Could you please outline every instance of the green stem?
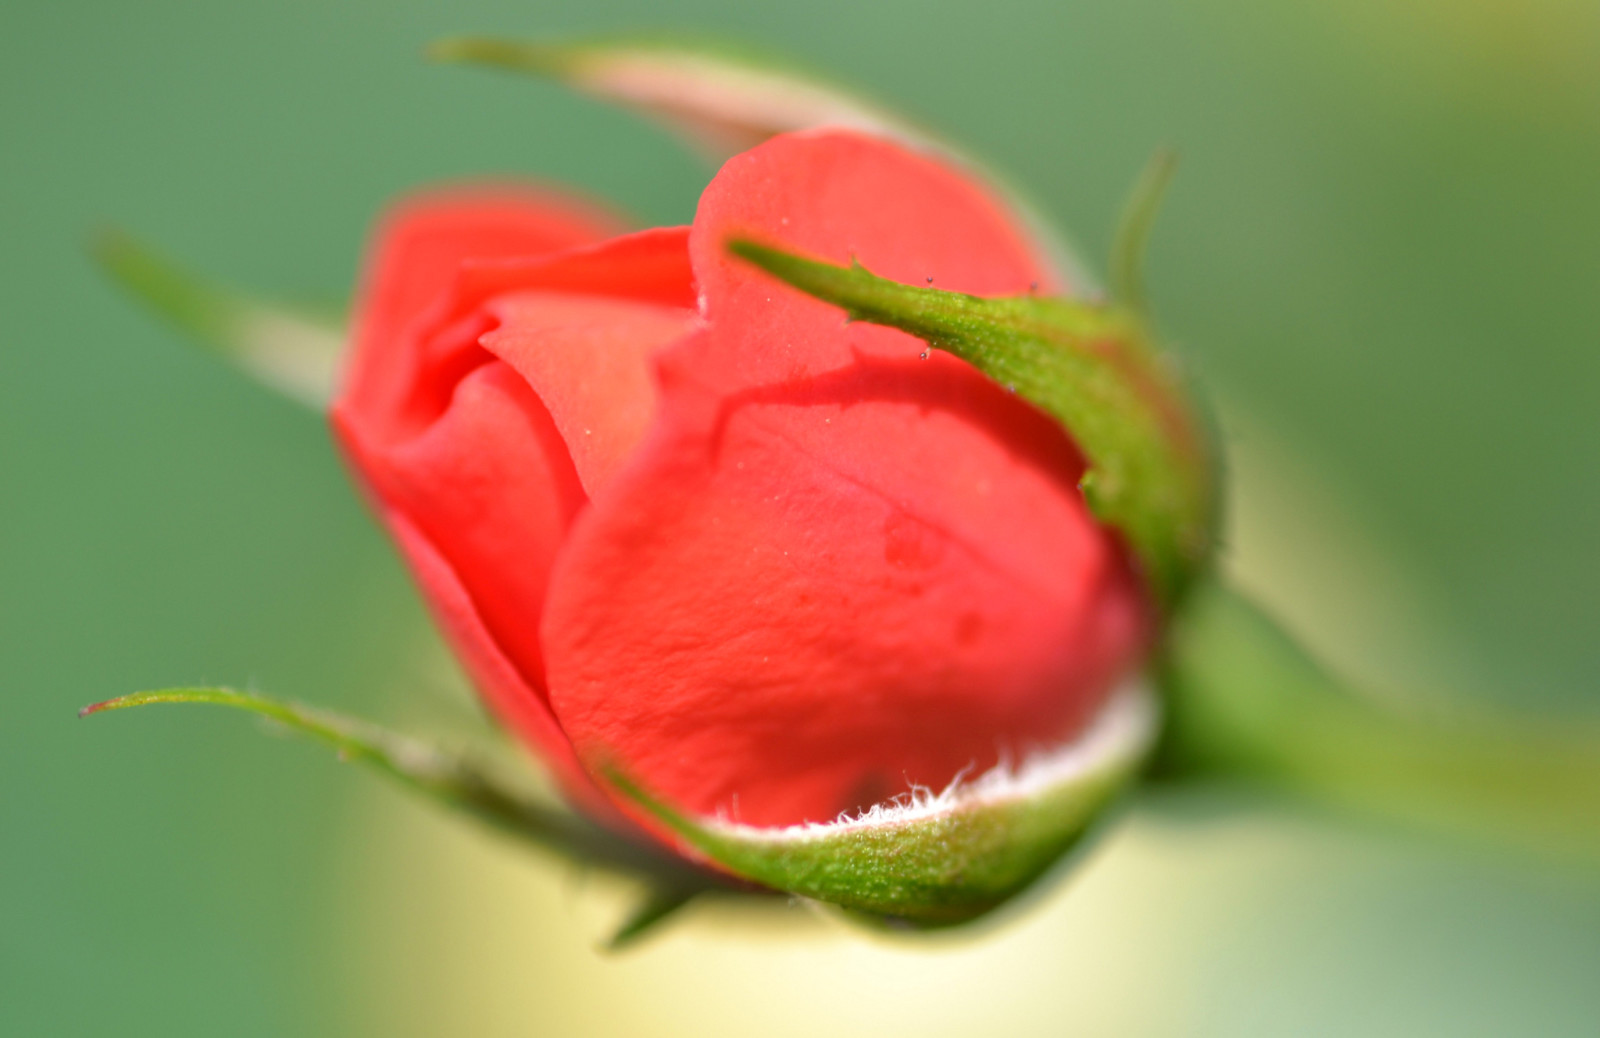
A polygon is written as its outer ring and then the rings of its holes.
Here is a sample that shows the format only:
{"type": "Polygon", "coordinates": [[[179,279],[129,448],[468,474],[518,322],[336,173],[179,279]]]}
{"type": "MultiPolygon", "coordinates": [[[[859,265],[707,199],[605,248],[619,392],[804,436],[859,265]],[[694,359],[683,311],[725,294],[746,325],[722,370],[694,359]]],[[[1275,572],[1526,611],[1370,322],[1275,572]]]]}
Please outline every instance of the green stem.
{"type": "Polygon", "coordinates": [[[1161,674],[1170,712],[1158,774],[1173,778],[1244,778],[1411,825],[1446,830],[1546,854],[1600,861],[1600,732],[1567,726],[1558,731],[1519,720],[1456,716],[1429,718],[1410,716],[1356,694],[1317,665],[1265,615],[1236,594],[1215,585],[1196,592],[1171,632],[1161,674]]]}

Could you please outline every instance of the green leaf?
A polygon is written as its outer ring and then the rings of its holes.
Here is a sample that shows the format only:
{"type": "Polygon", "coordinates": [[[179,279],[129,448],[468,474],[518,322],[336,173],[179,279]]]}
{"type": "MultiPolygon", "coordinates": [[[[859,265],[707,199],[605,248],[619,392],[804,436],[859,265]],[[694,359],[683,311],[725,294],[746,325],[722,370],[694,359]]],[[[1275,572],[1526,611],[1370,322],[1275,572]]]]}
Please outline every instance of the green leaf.
{"type": "Polygon", "coordinates": [[[1213,557],[1216,523],[1216,477],[1211,442],[1188,397],[1150,343],[1143,320],[1123,307],[1032,296],[984,298],[922,286],[906,285],[874,275],[857,262],[845,268],[750,241],[733,240],[730,251],[799,290],[844,309],[850,319],[895,327],[956,355],[1049,414],[1067,430],[1089,462],[1080,487],[1097,517],[1124,535],[1159,603],[1171,610],[1213,557]]]}
{"type": "Polygon", "coordinates": [[[860,817],[782,828],[757,828],[722,819],[691,818],[668,806],[616,769],[609,770],[612,783],[698,851],[729,870],[767,887],[838,906],[863,916],[921,927],[953,926],[986,913],[1026,888],[1084,836],[1093,822],[1136,773],[1155,735],[1155,700],[1139,685],[1122,689],[1085,733],[1069,746],[1011,769],[1004,765],[971,781],[958,781],[938,795],[923,790],[897,804],[877,806],[860,817]]]}
{"type": "Polygon", "coordinates": [[[826,76],[782,58],[723,41],[632,35],[622,35],[572,41],[516,41],[477,37],[446,39],[431,45],[428,54],[437,60],[475,64],[553,80],[589,96],[635,110],[670,128],[718,163],[777,134],[823,127],[849,128],[893,140],[916,150],[933,153],[996,187],[1067,282],[1084,294],[1094,291],[1093,279],[1068,242],[1024,193],[988,166],[903,115],[826,76]]]}
{"type": "Polygon", "coordinates": [[[110,229],[96,237],[91,252],[104,271],[124,288],[204,346],[269,387],[314,409],[323,409],[332,396],[344,339],[340,321],[313,310],[257,300],[202,278],[154,252],[124,232],[110,229]]]}
{"type": "Polygon", "coordinates": [[[359,762],[414,791],[577,864],[646,879],[652,886],[677,891],[688,896],[711,889],[729,889],[734,885],[723,877],[694,866],[660,849],[615,833],[566,811],[541,802],[466,758],[360,720],[319,709],[224,688],[201,687],[140,692],[84,707],[79,717],[151,704],[196,703],[219,705],[249,712],[336,749],[341,759],[359,762]]]}
{"type": "Polygon", "coordinates": [[[1169,715],[1159,754],[1159,774],[1177,780],[1217,777],[1254,781],[1362,813],[1547,854],[1600,862],[1600,728],[1579,723],[1540,724],[1525,718],[1476,714],[1464,710],[1415,714],[1354,689],[1321,667],[1265,614],[1237,594],[1214,582],[1197,591],[1169,633],[1160,672],[1169,715]]]}

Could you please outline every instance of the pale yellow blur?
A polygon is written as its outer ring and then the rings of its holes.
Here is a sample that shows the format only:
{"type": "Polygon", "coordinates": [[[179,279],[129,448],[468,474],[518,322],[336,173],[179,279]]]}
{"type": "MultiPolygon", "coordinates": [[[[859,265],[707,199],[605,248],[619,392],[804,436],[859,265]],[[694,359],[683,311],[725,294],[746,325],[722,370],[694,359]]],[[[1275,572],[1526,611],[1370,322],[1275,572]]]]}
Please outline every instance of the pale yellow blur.
{"type": "MultiPolygon", "coordinates": [[[[1375,850],[1334,829],[1252,811],[1135,811],[1118,821],[1103,840],[1035,899],[978,931],[931,938],[877,936],[805,907],[753,909],[714,904],[692,909],[636,949],[615,955],[596,950],[635,894],[621,883],[585,879],[470,825],[366,784],[351,818],[337,927],[350,975],[343,979],[350,1032],[401,1036],[640,1035],[659,1036],[982,1035],[1183,1033],[1186,1014],[1205,1002],[1207,947],[1234,937],[1237,919],[1257,919],[1283,878],[1368,858],[1375,850]]],[[[1415,656],[1426,606],[1358,503],[1233,410],[1226,421],[1233,450],[1233,503],[1228,568],[1346,665],[1378,672],[1422,668],[1415,656]]]]}

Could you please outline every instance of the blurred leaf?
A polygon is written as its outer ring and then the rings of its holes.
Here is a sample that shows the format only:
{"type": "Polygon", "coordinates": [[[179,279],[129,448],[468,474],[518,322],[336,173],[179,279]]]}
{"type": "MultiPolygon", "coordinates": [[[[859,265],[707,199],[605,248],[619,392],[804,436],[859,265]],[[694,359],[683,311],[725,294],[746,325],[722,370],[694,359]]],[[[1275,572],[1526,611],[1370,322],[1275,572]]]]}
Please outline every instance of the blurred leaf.
{"type": "Polygon", "coordinates": [[[1484,840],[1593,861],[1600,860],[1600,730],[1580,724],[1542,725],[1525,718],[1483,716],[1461,712],[1418,716],[1392,708],[1343,684],[1320,667],[1266,615],[1235,593],[1215,583],[1197,591],[1170,633],[1161,670],[1170,715],[1159,756],[1161,773],[1170,778],[1241,777],[1412,825],[1470,835],[1484,840]]]}
{"type": "Polygon", "coordinates": [[[1028,296],[989,299],[922,286],[909,286],[876,276],[857,263],[845,268],[748,241],[731,241],[729,250],[801,291],[844,309],[850,318],[897,328],[958,356],[1050,415],[1066,429],[1089,462],[1080,486],[1096,517],[1124,534],[1159,602],[1173,609],[1192,580],[1209,565],[1214,549],[1216,521],[1216,469],[1209,437],[1186,394],[1151,345],[1140,317],[1119,307],[1028,296]]]}
{"type": "Polygon", "coordinates": [[[327,711],[224,688],[179,688],[136,693],[87,706],[79,717],[150,704],[201,703],[225,706],[250,712],[336,749],[341,759],[361,762],[408,788],[578,864],[645,878],[651,885],[692,895],[706,890],[733,886],[724,878],[691,865],[666,852],[612,832],[567,811],[544,804],[461,756],[365,722],[327,711]]]}
{"type": "Polygon", "coordinates": [[[627,35],[566,42],[515,41],[476,37],[445,39],[430,46],[428,54],[436,60],[484,65],[558,81],[582,93],[636,110],[668,126],[717,163],[778,134],[822,127],[850,128],[896,141],[962,166],[1000,191],[1061,277],[1078,293],[1093,294],[1096,283],[1066,239],[1023,192],[985,164],[901,114],[794,62],[729,42],[627,35]]]}
{"type": "Polygon", "coordinates": [[[1136,774],[1153,739],[1156,723],[1154,699],[1140,686],[1122,690],[1072,745],[1013,770],[1003,765],[964,785],[959,779],[938,796],[924,790],[898,804],[876,806],[861,817],[779,828],[757,828],[722,819],[690,818],[673,809],[615,770],[609,774],[615,786],[702,854],[739,875],[772,888],[837,906],[864,916],[922,927],[957,925],[988,912],[1026,888],[1077,843],[1136,774]]]}
{"type": "Polygon", "coordinates": [[[260,301],[204,279],[150,250],[125,232],[110,229],[96,237],[91,252],[104,271],[140,300],[203,345],[270,388],[315,409],[324,410],[333,393],[344,339],[341,320],[308,308],[260,301]]]}

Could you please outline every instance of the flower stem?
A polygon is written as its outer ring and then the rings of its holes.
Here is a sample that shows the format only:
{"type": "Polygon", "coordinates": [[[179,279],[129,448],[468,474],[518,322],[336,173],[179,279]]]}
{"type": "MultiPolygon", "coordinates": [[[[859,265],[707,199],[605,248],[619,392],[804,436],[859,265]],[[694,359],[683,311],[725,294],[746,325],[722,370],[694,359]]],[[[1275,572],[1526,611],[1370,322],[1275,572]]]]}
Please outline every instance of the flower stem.
{"type": "Polygon", "coordinates": [[[1170,715],[1156,774],[1169,778],[1243,778],[1412,826],[1452,832],[1545,855],[1600,863],[1600,731],[1567,724],[1558,730],[1522,719],[1456,715],[1417,717],[1358,694],[1322,669],[1266,616],[1238,595],[1214,584],[1195,594],[1172,630],[1160,669],[1170,715]]]}

